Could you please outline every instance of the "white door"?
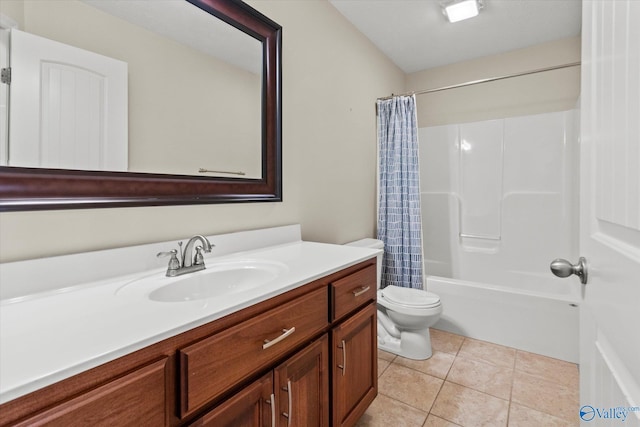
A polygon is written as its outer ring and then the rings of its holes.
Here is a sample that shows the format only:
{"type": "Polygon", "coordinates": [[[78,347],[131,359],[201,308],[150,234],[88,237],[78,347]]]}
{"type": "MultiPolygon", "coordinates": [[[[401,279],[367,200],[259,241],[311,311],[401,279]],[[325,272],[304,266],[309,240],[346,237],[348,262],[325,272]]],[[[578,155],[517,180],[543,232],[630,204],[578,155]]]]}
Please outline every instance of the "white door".
{"type": "Polygon", "coordinates": [[[583,426],[640,426],[640,0],[583,0],[583,16],[581,118],[581,253],[588,261],[589,283],[583,287],[583,303],[581,307],[580,374],[580,418],[583,426]]]}
{"type": "Polygon", "coordinates": [[[123,171],[127,169],[128,158],[127,101],[127,63],[17,30],[12,28],[10,38],[10,63],[12,71],[10,91],[8,164],[12,166],[123,171]]]}
{"type": "MultiPolygon", "coordinates": [[[[9,92],[7,83],[3,81],[0,84],[0,165],[8,165],[8,98],[9,92]]],[[[8,56],[9,48],[9,30],[4,28],[3,27],[2,22],[0,22],[0,69],[4,69],[6,71],[9,66],[9,60],[8,56]]],[[[0,13],[0,21],[2,21],[2,16],[0,13]]]]}

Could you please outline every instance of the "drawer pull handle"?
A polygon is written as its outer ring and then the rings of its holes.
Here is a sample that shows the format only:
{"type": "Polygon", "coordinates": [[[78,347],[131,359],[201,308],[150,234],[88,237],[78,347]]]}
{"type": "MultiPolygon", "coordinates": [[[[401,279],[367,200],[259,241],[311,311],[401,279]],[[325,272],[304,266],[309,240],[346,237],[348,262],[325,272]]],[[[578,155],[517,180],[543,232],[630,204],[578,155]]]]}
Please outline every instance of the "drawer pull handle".
{"type": "Polygon", "coordinates": [[[343,364],[338,366],[342,371],[342,376],[346,375],[345,374],[346,368],[346,344],[344,340],[342,340],[341,343],[340,347],[339,345],[338,347],[342,349],[343,357],[343,364]]]}
{"type": "Polygon", "coordinates": [[[356,290],[352,291],[355,298],[365,293],[370,290],[370,286],[363,286],[358,290],[356,290]]]}
{"type": "Polygon", "coordinates": [[[293,327],[289,329],[290,330],[284,329],[282,330],[283,334],[276,338],[277,339],[271,340],[265,339],[262,348],[266,349],[274,345],[283,340],[295,332],[295,327],[293,327]]]}
{"type": "Polygon", "coordinates": [[[269,404],[270,404],[271,414],[271,425],[272,427],[276,427],[276,421],[275,402],[275,396],[273,393],[270,395],[270,399],[265,402],[269,404]]]}
{"type": "Polygon", "coordinates": [[[287,388],[283,388],[284,391],[287,391],[288,401],[288,413],[283,411],[282,416],[283,416],[288,419],[287,420],[287,426],[289,427],[291,426],[292,412],[292,393],[291,389],[292,385],[290,380],[288,380],[287,384],[287,388]]]}
{"type": "Polygon", "coordinates": [[[288,422],[288,426],[291,426],[291,421],[293,412],[292,411],[292,385],[290,379],[288,382],[287,392],[288,396],[288,407],[289,413],[288,422]]]}

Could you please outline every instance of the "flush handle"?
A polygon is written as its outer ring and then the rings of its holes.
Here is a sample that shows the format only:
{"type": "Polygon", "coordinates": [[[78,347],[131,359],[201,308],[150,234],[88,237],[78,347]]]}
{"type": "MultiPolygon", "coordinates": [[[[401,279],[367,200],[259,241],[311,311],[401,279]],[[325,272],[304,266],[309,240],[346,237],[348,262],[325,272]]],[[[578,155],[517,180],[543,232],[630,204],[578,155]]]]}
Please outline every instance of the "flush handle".
{"type": "Polygon", "coordinates": [[[588,276],[588,272],[586,259],[584,257],[580,257],[578,263],[574,265],[568,261],[564,259],[557,259],[552,262],[550,266],[551,271],[558,277],[564,278],[568,277],[572,275],[577,275],[580,279],[582,284],[587,284],[588,276]]]}

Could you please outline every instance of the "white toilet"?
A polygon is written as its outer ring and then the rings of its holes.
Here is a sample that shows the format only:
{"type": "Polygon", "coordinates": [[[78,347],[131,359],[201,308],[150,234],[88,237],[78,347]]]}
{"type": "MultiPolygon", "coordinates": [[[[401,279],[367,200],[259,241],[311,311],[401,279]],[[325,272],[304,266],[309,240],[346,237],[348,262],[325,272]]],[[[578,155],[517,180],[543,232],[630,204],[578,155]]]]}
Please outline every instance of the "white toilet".
{"type": "MultiPolygon", "coordinates": [[[[442,307],[439,297],[435,294],[423,290],[392,286],[380,289],[381,281],[382,253],[378,257],[377,287],[378,319],[377,335],[378,339],[378,348],[410,359],[423,360],[432,357],[432,352],[429,329],[439,318],[442,312],[442,307]]],[[[350,245],[383,249],[384,245],[382,241],[374,239],[364,239],[348,244],[350,245]]]]}

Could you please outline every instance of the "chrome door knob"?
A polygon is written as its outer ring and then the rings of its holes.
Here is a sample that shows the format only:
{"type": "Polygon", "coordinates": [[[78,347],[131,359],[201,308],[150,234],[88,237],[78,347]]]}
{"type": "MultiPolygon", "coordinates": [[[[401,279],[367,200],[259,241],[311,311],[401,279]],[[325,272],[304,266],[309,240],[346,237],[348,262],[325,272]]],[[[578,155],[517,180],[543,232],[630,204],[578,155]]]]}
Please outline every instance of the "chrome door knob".
{"type": "Polygon", "coordinates": [[[574,274],[580,278],[582,284],[587,284],[588,274],[586,260],[584,257],[580,257],[577,264],[573,265],[568,261],[564,259],[557,259],[552,262],[550,266],[552,272],[555,276],[563,278],[568,277],[574,274]]]}

